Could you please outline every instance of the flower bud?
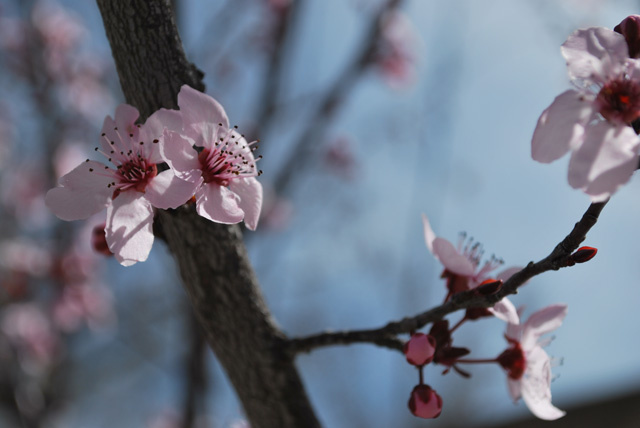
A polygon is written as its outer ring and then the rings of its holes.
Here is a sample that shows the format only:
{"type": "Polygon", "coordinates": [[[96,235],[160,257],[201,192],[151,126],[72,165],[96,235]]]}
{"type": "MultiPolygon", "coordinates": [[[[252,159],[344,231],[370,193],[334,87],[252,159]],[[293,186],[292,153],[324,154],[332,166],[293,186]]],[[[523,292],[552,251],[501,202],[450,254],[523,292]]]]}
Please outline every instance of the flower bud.
{"type": "Polygon", "coordinates": [[[491,279],[487,279],[475,288],[476,292],[481,295],[491,295],[497,293],[501,288],[503,284],[502,280],[491,279]]]}
{"type": "Polygon", "coordinates": [[[614,31],[623,35],[624,36],[628,46],[629,56],[632,58],[636,58],[640,57],[640,15],[631,15],[624,19],[621,23],[614,27],[614,31]]]}
{"type": "Polygon", "coordinates": [[[104,255],[109,256],[113,255],[108,246],[106,239],[105,224],[102,224],[95,227],[92,232],[91,239],[91,244],[94,250],[99,253],[104,255]]]}
{"type": "Polygon", "coordinates": [[[442,408],[442,399],[429,385],[416,385],[412,391],[408,406],[414,416],[427,419],[436,418],[440,415],[442,408]]]}
{"type": "Polygon", "coordinates": [[[421,333],[416,333],[411,336],[408,342],[405,343],[404,348],[404,353],[408,362],[413,365],[420,367],[430,363],[433,359],[436,348],[436,341],[433,336],[421,333]]]}
{"type": "Polygon", "coordinates": [[[571,264],[576,263],[583,263],[588,261],[592,259],[597,253],[597,249],[593,247],[583,246],[585,247],[581,247],[572,254],[570,255],[569,259],[571,264]]]}

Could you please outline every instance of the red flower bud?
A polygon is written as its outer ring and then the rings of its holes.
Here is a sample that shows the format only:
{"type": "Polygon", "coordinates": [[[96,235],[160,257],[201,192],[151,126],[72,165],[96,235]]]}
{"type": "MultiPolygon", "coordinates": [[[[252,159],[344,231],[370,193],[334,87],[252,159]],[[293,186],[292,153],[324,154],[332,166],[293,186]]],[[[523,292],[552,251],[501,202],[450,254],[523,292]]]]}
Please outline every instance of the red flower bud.
{"type": "Polygon", "coordinates": [[[91,238],[91,243],[94,250],[99,253],[104,255],[109,256],[113,255],[108,246],[106,239],[105,228],[105,224],[94,227],[91,238]]]}
{"type": "Polygon", "coordinates": [[[408,342],[405,343],[404,348],[404,353],[408,362],[413,365],[420,367],[431,362],[434,356],[436,348],[436,341],[433,336],[420,333],[416,333],[411,336],[408,342]]]}
{"type": "Polygon", "coordinates": [[[571,254],[569,258],[570,262],[576,263],[583,263],[588,261],[592,259],[597,253],[597,249],[592,247],[585,246],[581,247],[572,254],[571,254]]]}
{"type": "Polygon", "coordinates": [[[442,399],[429,385],[417,385],[412,391],[408,406],[412,413],[414,415],[421,418],[436,418],[440,415],[442,408],[442,399]]]}
{"type": "Polygon", "coordinates": [[[640,15],[631,15],[623,20],[621,23],[614,27],[614,31],[619,33],[624,36],[628,46],[629,56],[632,58],[638,58],[640,55],[640,15]]]}
{"type": "Polygon", "coordinates": [[[503,284],[502,280],[491,279],[487,279],[474,289],[479,295],[491,295],[497,293],[501,288],[503,284]]]}

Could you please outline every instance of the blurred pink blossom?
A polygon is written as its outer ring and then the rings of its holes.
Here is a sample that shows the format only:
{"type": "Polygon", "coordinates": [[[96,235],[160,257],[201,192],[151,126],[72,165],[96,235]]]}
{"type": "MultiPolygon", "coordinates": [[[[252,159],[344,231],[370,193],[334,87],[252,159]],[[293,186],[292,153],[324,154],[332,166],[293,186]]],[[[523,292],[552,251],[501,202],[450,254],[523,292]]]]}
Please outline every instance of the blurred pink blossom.
{"type": "Polygon", "coordinates": [[[260,221],[263,228],[278,231],[285,229],[290,222],[294,214],[294,207],[290,200],[278,196],[275,192],[273,188],[269,186],[265,186],[264,199],[260,221]]]}
{"type": "Polygon", "coordinates": [[[340,174],[347,179],[353,179],[355,175],[356,159],[353,149],[353,142],[348,136],[339,136],[329,143],[324,155],[324,160],[326,164],[336,172],[340,174]]]}
{"type": "Polygon", "coordinates": [[[380,24],[382,29],[376,58],[376,62],[389,85],[396,89],[404,87],[414,82],[416,77],[416,67],[422,42],[418,32],[409,18],[403,13],[397,10],[392,10],[383,16],[380,24]]]}
{"type": "Polygon", "coordinates": [[[17,350],[24,368],[29,371],[43,368],[52,364],[59,346],[57,337],[50,321],[39,307],[33,303],[15,303],[5,308],[0,326],[3,332],[10,340],[17,350]]]}
{"type": "Polygon", "coordinates": [[[109,327],[113,325],[116,319],[113,307],[113,297],[108,288],[95,284],[86,283],[82,284],[66,285],[63,289],[61,294],[53,304],[52,313],[54,323],[61,330],[68,333],[77,330],[85,322],[89,328],[94,330],[109,327]]]}

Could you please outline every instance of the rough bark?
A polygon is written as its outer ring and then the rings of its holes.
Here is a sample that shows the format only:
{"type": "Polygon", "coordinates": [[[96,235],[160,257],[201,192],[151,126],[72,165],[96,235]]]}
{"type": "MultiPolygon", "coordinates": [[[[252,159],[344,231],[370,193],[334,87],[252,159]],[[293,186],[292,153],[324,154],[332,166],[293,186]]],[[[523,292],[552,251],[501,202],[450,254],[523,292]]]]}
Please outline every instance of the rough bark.
{"type": "MultiPolygon", "coordinates": [[[[262,297],[255,275],[247,257],[239,227],[219,225],[198,216],[192,206],[185,206],[173,211],[159,211],[156,220],[156,228],[168,245],[177,262],[188,295],[210,345],[231,380],[253,428],[320,427],[319,423],[308,400],[290,353],[284,352],[285,337],[275,324],[262,297]]],[[[160,107],[175,108],[177,94],[183,83],[202,90],[201,74],[185,57],[168,0],[97,0],[112,50],[124,94],[128,103],[138,108],[144,118],[160,107]]]]}

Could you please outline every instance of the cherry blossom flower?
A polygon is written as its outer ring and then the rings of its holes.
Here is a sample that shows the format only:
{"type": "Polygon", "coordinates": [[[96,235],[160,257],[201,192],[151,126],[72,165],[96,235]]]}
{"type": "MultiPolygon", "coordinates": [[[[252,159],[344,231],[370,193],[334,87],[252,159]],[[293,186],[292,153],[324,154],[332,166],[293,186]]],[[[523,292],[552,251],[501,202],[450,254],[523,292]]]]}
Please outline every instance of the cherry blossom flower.
{"type": "MultiPolygon", "coordinates": [[[[248,143],[243,136],[234,129],[230,129],[227,116],[222,106],[213,98],[184,84],[178,95],[178,103],[182,120],[182,133],[176,132],[175,124],[168,123],[160,149],[164,158],[179,177],[196,184],[196,207],[198,214],[214,222],[228,224],[244,221],[248,229],[255,230],[259,219],[262,204],[263,192],[261,184],[254,178],[260,174],[256,167],[256,160],[252,153],[254,143],[248,143]],[[197,151],[193,148],[194,144],[203,150],[197,151]]],[[[168,115],[170,122],[175,118],[168,115]]]]}
{"type": "Polygon", "coordinates": [[[127,266],[146,260],[153,244],[154,236],[152,230],[154,207],[164,209],[175,208],[186,202],[193,195],[195,184],[177,178],[171,169],[158,173],[157,164],[163,162],[158,146],[161,136],[162,122],[166,121],[166,113],[157,112],[148,119],[145,125],[134,125],[139,113],[134,107],[123,104],[116,109],[115,120],[108,115],[104,122],[100,144],[95,150],[105,156],[113,167],[94,161],[87,160],[59,180],[60,186],[50,190],[46,196],[46,205],[61,219],[70,221],[87,218],[107,207],[107,215],[105,233],[109,248],[121,264],[127,266]]]}
{"type": "Polygon", "coordinates": [[[542,309],[532,314],[524,324],[508,322],[505,336],[510,345],[497,359],[501,366],[507,370],[509,392],[513,400],[516,401],[521,398],[534,415],[544,420],[554,420],[563,416],[565,412],[558,409],[551,404],[551,393],[550,389],[551,375],[551,361],[543,347],[549,340],[541,340],[541,336],[558,328],[561,324],[567,312],[567,305],[555,304],[542,309]]]}
{"type": "MultiPolygon", "coordinates": [[[[502,264],[502,260],[492,258],[478,269],[483,253],[481,246],[469,240],[465,246],[463,238],[459,242],[457,248],[450,242],[435,235],[426,216],[422,214],[425,241],[428,249],[442,264],[445,269],[441,276],[447,279],[448,294],[447,300],[454,294],[475,288],[488,279],[488,274],[502,264]]],[[[492,308],[488,308],[488,311],[498,318],[508,322],[517,321],[517,314],[515,306],[505,297],[492,308]]],[[[518,267],[510,267],[497,274],[496,279],[505,281],[521,269],[518,267]]]]}
{"type": "Polygon", "coordinates": [[[545,163],[551,162],[571,152],[568,175],[569,184],[576,189],[582,189],[595,202],[605,200],[623,184],[627,182],[638,165],[638,151],[640,139],[630,124],[640,117],[640,61],[628,58],[628,48],[624,36],[606,28],[594,27],[575,31],[562,46],[561,51],[567,62],[568,74],[576,88],[566,91],[557,97],[539,118],[532,140],[532,156],[534,160],[545,163]]]}

